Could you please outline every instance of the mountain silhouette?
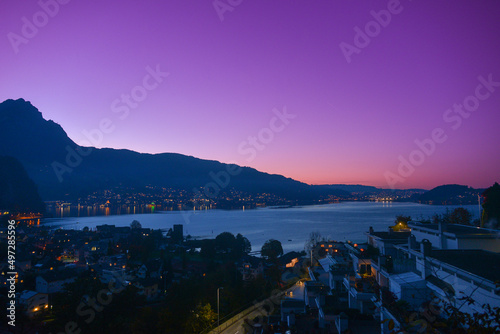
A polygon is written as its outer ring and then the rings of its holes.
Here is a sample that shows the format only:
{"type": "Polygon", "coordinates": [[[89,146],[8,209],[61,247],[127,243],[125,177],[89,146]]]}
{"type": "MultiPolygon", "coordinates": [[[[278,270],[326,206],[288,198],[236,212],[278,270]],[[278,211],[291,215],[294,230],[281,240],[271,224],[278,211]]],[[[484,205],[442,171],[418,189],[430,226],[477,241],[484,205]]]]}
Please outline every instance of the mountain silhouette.
{"type": "Polygon", "coordinates": [[[19,213],[36,212],[43,213],[45,210],[45,205],[38,193],[36,185],[29,177],[27,173],[19,161],[12,157],[4,156],[0,156],[0,210],[19,213]]]}
{"type": "Polygon", "coordinates": [[[335,189],[324,189],[278,175],[264,173],[248,167],[241,167],[237,175],[228,172],[239,168],[235,165],[229,165],[214,161],[201,159],[176,153],[145,154],[132,151],[106,148],[99,149],[79,146],[69,138],[61,126],[50,120],[45,120],[40,111],[29,102],[22,99],[7,100],[0,104],[0,155],[13,156],[21,162],[30,176],[38,186],[41,195],[44,200],[67,199],[74,199],[86,196],[96,191],[118,187],[134,188],[138,191],[148,186],[167,187],[191,191],[195,188],[208,190],[207,194],[214,195],[220,190],[234,189],[252,194],[263,193],[270,193],[288,200],[314,200],[326,195],[349,196],[346,191],[335,189]]]}
{"type": "Polygon", "coordinates": [[[486,189],[475,189],[471,187],[464,185],[451,184],[447,185],[442,185],[434,188],[423,194],[419,197],[419,202],[428,204],[430,203],[434,204],[451,205],[460,205],[474,203],[478,203],[478,196],[486,189]]]}

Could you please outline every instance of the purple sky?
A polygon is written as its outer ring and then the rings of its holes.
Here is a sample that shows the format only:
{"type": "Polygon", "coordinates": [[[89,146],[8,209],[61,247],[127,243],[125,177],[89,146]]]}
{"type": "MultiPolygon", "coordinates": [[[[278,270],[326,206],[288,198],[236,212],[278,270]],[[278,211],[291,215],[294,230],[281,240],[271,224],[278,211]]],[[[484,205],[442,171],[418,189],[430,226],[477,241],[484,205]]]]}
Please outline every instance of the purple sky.
{"type": "MultiPolygon", "coordinates": [[[[254,167],[262,171],[281,174],[309,183],[357,183],[386,187],[408,188],[417,187],[429,188],[448,183],[466,184],[475,187],[486,187],[500,180],[500,87],[478,87],[479,100],[475,96],[480,76],[500,83],[500,3],[496,1],[429,0],[425,1],[360,1],[338,0],[292,1],[288,0],[219,0],[230,9],[218,14],[212,0],[74,1],[61,5],[53,17],[40,13],[43,7],[36,1],[3,0],[0,4],[0,100],[23,98],[32,102],[43,114],[61,125],[72,139],[81,144],[88,143],[83,132],[98,129],[102,119],[109,119],[113,126],[94,146],[120,148],[152,153],[173,152],[254,167]],[[370,41],[359,39],[357,51],[346,58],[339,45],[355,47],[355,27],[369,28],[370,41]],[[444,133],[434,140],[426,155],[414,142],[430,138],[433,131],[440,128],[444,133]],[[389,8],[393,11],[385,27],[375,24],[371,11],[379,12],[389,8]],[[148,73],[147,67],[170,73],[157,84],[151,76],[146,78],[147,91],[140,87],[148,73]],[[139,100],[131,109],[119,99],[133,92],[139,100]],[[465,101],[473,111],[458,113],[446,110],[465,101]],[[295,117],[283,121],[273,119],[284,110],[295,117]],[[38,31],[31,31],[23,18],[39,25],[38,31]],[[414,165],[408,170],[400,166],[400,157],[414,165]],[[248,137],[258,137],[253,145],[248,137]]],[[[55,0],[41,0],[53,6],[55,0]]]]}

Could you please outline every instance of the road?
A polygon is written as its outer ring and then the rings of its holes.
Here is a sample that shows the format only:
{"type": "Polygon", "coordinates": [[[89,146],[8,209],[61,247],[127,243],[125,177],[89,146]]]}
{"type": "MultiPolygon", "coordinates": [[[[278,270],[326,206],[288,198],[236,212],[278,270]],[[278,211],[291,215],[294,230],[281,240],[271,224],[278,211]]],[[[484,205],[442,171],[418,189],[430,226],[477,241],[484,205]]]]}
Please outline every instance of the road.
{"type": "MultiPolygon", "coordinates": [[[[220,333],[229,334],[248,334],[245,330],[244,323],[244,319],[254,319],[260,316],[267,316],[267,311],[262,307],[266,304],[270,305],[270,307],[275,307],[271,298],[270,298],[252,307],[256,309],[243,316],[240,316],[249,310],[244,311],[234,318],[242,317],[226,328],[225,327],[232,320],[220,325],[221,329],[220,333]]],[[[304,299],[304,286],[303,282],[299,282],[293,286],[285,291],[280,297],[281,300],[286,293],[286,297],[297,299],[304,299]]],[[[218,333],[216,328],[215,330],[211,331],[210,334],[214,334],[218,333]]],[[[277,300],[273,297],[274,301],[277,300]]]]}

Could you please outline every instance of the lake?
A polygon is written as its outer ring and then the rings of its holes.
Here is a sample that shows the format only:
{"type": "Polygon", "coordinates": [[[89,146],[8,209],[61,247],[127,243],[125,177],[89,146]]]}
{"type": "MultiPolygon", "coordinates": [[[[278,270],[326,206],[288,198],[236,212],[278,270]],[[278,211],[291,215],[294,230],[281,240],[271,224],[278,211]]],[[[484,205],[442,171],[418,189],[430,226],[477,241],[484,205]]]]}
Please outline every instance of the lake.
{"type": "MultiPolygon", "coordinates": [[[[344,241],[365,242],[366,238],[365,234],[372,225],[376,231],[386,231],[388,227],[393,224],[396,215],[410,216],[415,220],[432,217],[435,213],[442,214],[448,209],[452,210],[458,206],[448,206],[426,205],[414,203],[384,202],[341,202],[341,203],[284,208],[260,208],[248,210],[169,211],[150,214],[139,214],[108,216],[53,218],[44,220],[44,225],[69,229],[82,229],[86,226],[93,228],[99,225],[106,224],[121,226],[129,226],[133,220],[138,220],[145,228],[160,229],[170,228],[175,224],[184,224],[184,234],[199,238],[212,238],[225,231],[235,234],[240,233],[249,239],[252,245],[252,250],[259,250],[267,239],[276,239],[282,242],[284,252],[303,250],[305,243],[311,231],[318,231],[324,236],[332,240],[344,241]]],[[[478,205],[467,205],[463,207],[469,210],[473,215],[473,219],[478,218],[478,205]]]]}

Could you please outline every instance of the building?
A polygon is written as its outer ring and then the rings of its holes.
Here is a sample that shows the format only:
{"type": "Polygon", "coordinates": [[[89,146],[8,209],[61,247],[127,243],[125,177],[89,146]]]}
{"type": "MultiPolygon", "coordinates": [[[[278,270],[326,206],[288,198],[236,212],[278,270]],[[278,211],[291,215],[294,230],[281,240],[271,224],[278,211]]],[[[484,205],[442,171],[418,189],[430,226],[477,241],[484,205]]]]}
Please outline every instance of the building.
{"type": "Polygon", "coordinates": [[[290,325],[291,319],[295,319],[295,315],[300,314],[304,314],[306,313],[304,300],[290,298],[286,298],[281,301],[281,321],[290,325]]]}
{"type": "Polygon", "coordinates": [[[364,233],[367,235],[367,244],[377,249],[378,249],[379,253],[385,256],[396,256],[397,250],[393,247],[396,245],[403,244],[407,243],[410,236],[412,232],[394,232],[392,228],[389,227],[387,232],[382,231],[380,232],[375,232],[371,226],[368,233],[364,233]]]}
{"type": "Polygon", "coordinates": [[[146,278],[153,278],[155,279],[160,278],[163,274],[163,262],[159,259],[155,259],[153,260],[149,260],[138,269],[137,274],[138,277],[143,279],[146,278]]]}
{"type": "Polygon", "coordinates": [[[463,225],[455,224],[449,224],[442,222],[438,224],[426,224],[418,222],[409,222],[408,225],[411,229],[411,233],[419,243],[426,239],[430,241],[436,248],[443,249],[481,249],[493,252],[500,252],[500,241],[499,243],[500,233],[498,230],[494,230],[463,225]]]}
{"type": "Polygon", "coordinates": [[[49,294],[63,291],[65,284],[71,283],[76,280],[77,276],[75,271],[70,269],[63,270],[53,270],[37,276],[36,281],[36,290],[37,292],[49,294]]]}
{"type": "Polygon", "coordinates": [[[35,291],[25,290],[19,295],[18,300],[20,305],[23,306],[28,316],[32,317],[38,313],[49,308],[48,294],[44,293],[40,293],[35,291]]]}
{"type": "Polygon", "coordinates": [[[473,314],[477,312],[482,313],[486,310],[483,307],[486,303],[492,307],[500,307],[500,288],[497,283],[500,282],[500,254],[482,250],[473,250],[469,249],[461,250],[433,250],[428,248],[424,248],[420,256],[417,256],[417,268],[421,273],[421,278],[425,277],[428,282],[427,286],[438,296],[444,301],[456,307],[461,306],[461,311],[466,313],[473,314]],[[469,303],[465,303],[462,307],[463,297],[471,298],[475,302],[469,303]]]}
{"type": "Polygon", "coordinates": [[[247,281],[252,280],[256,278],[260,275],[264,276],[264,262],[262,258],[252,256],[248,255],[244,255],[237,264],[237,268],[242,275],[243,281],[247,281]]]}
{"type": "Polygon", "coordinates": [[[312,309],[319,309],[323,305],[325,301],[325,297],[329,292],[329,287],[318,281],[305,281],[304,296],[305,305],[310,307],[312,309]]]}
{"type": "Polygon", "coordinates": [[[150,278],[145,278],[143,279],[141,278],[134,282],[134,286],[138,288],[138,294],[144,296],[149,301],[153,300],[154,299],[159,296],[160,291],[159,288],[160,282],[158,279],[150,278]]]}
{"type": "Polygon", "coordinates": [[[404,323],[410,313],[416,324],[419,320],[421,326],[430,326],[446,314],[436,311],[448,305],[459,308],[463,312],[471,315],[485,312],[484,305],[500,308],[500,289],[496,283],[500,281],[500,254],[484,249],[500,249],[500,240],[497,236],[498,231],[458,225],[433,224],[411,223],[407,224],[413,229],[405,244],[402,238],[387,248],[388,237],[372,231],[368,234],[369,240],[377,242],[383,241],[386,254],[380,253],[372,263],[372,268],[376,273],[378,291],[373,299],[380,317],[382,334],[390,332],[388,325],[390,320],[396,331],[409,325],[404,323]],[[391,255],[386,255],[389,248],[391,255]]]}

